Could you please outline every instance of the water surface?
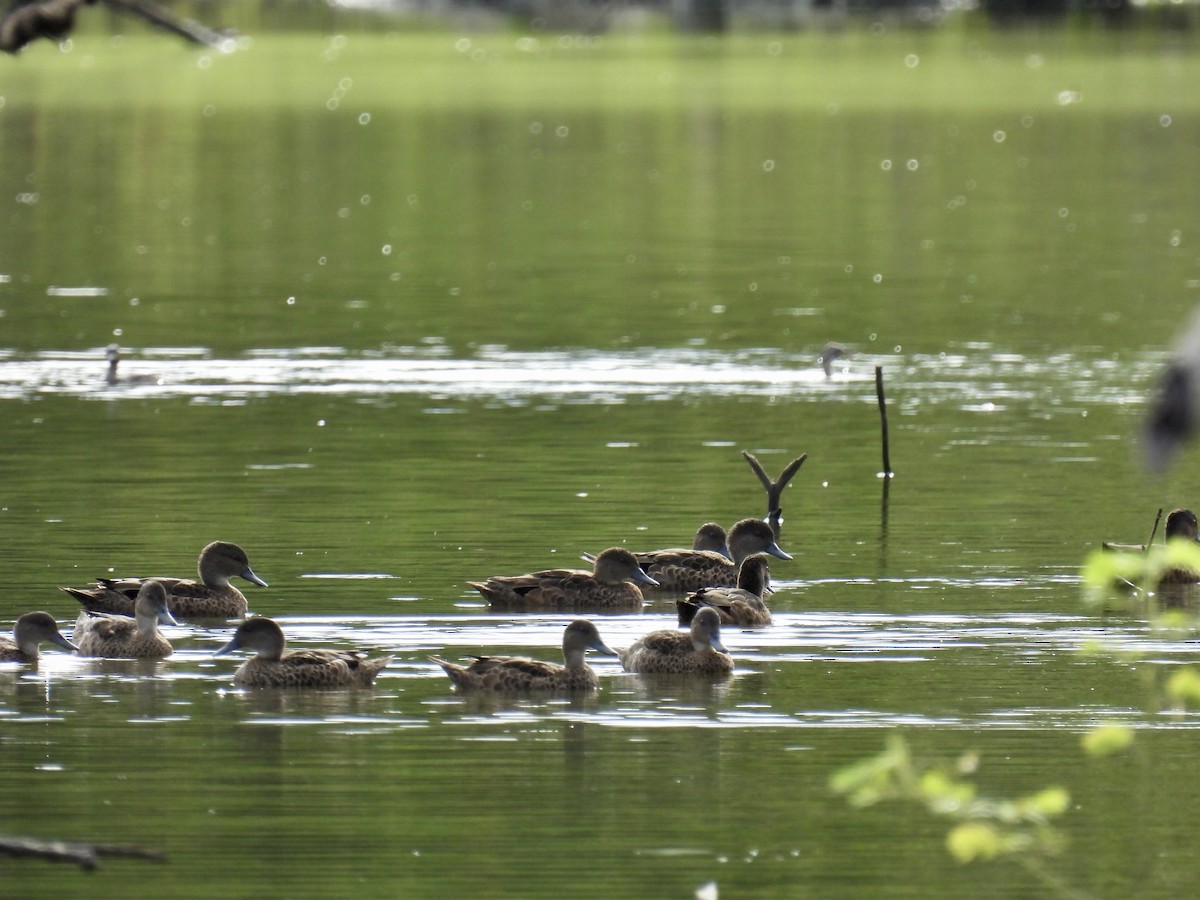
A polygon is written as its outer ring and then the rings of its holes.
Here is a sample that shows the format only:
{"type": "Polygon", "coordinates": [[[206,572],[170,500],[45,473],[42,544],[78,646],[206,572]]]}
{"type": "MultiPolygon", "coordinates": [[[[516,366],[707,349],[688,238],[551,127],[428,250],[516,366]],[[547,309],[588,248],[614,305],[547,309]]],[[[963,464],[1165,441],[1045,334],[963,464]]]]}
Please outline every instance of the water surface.
{"type": "MultiPolygon", "coordinates": [[[[150,664],[80,660],[49,650],[40,668],[0,670],[0,767],[6,832],[130,842],[166,849],[168,864],[113,860],[91,876],[29,860],[4,863],[10,896],[117,894],[135,877],[145,895],[686,896],[713,880],[724,896],[1033,896],[1045,887],[1016,865],[956,865],[942,847],[947,824],[902,803],[855,811],[827,788],[831,772],[877,751],[897,728],[924,759],[980,752],[980,792],[1009,797],[1061,783],[1073,796],[1056,872],[1095,896],[1176,896],[1194,884],[1196,854],[1188,848],[1196,716],[1166,711],[1145,678],[1196,659],[1190,635],[1152,629],[1146,605],[1082,606],[1078,564],[1100,539],[1144,541],[1158,508],[1191,503],[1188,466],[1155,483],[1141,473],[1134,439],[1162,360],[1196,298],[1189,174],[1196,141],[1193,57],[1159,46],[1041,39],[805,36],[711,44],[521,43],[516,39],[264,37],[248,52],[210,59],[133,40],[121,54],[99,39],[0,72],[0,179],[12,200],[0,226],[0,414],[2,622],[42,607],[68,625],[77,612],[55,587],[109,574],[190,574],[200,547],[216,538],[239,542],[270,589],[246,588],[254,612],[279,618],[294,646],[342,646],[395,656],[373,691],[311,693],[234,691],[222,626],[168,628],[175,656],[150,664]],[[646,680],[593,657],[603,688],[584,698],[459,696],[427,655],[516,652],[555,659],[567,616],[490,614],[467,580],[563,564],[616,544],[640,549],[685,544],[698,524],[766,513],[743,449],[774,473],[802,452],[810,456],[785,494],[782,543],[797,559],[773,565],[775,625],[725,633],[738,670],[725,682],[646,680]],[[1135,751],[1109,759],[1084,758],[1079,735],[1100,722],[1135,726],[1135,751]],[[883,488],[874,366],[885,370],[894,479],[883,488]],[[106,386],[104,347],[123,346],[122,372],[158,383],[106,386]],[[853,350],[828,380],[815,359],[832,338],[853,350]]],[[[598,617],[604,639],[618,647],[673,621],[672,597],[652,597],[643,614],[598,617]]]]}

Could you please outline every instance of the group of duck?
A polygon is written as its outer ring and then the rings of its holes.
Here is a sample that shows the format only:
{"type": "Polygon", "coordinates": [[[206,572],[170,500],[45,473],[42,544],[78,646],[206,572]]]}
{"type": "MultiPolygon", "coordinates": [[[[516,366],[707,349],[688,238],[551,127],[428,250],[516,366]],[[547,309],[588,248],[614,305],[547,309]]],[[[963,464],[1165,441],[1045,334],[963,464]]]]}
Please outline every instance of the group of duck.
{"type": "MultiPolygon", "coordinates": [[[[770,523],[744,518],[727,532],[711,522],[698,529],[692,547],[634,553],[618,546],[583,558],[593,562],[593,570],[553,569],[515,576],[493,576],[482,582],[469,582],[495,610],[617,613],[642,610],[646,600],[639,585],[684,596],[675,601],[680,629],[655,630],[619,652],[607,647],[593,621],[580,618],[567,625],[562,642],[563,664],[515,656],[477,656],[466,666],[430,655],[460,690],[568,690],[596,688],[597,676],[584,659],[588,650],[618,657],[629,672],[719,675],[733,671],[733,661],[720,639],[721,625],[758,626],[772,622],[764,597],[771,590],[767,554],[788,561],[792,557],[780,548],[770,523]]],[[[159,624],[179,625],[181,621],[241,620],[231,638],[215,655],[241,650],[254,652],[236,671],[233,684],[246,687],[368,687],[392,657],[369,658],[359,652],[328,649],[288,649],[282,629],[270,617],[248,616],[247,598],[230,582],[235,576],[265,588],[268,584],[252,570],[246,552],[236,544],[217,540],[203,548],[197,565],[199,580],[176,578],[101,578],[87,588],[61,587],[82,605],[69,640],[60,632],[54,616],[42,611],[23,614],[15,624],[13,639],[0,636],[0,661],[36,663],[41,643],[50,642],[83,656],[103,658],[159,658],[171,655],[173,646],[159,630],[159,624]]]]}

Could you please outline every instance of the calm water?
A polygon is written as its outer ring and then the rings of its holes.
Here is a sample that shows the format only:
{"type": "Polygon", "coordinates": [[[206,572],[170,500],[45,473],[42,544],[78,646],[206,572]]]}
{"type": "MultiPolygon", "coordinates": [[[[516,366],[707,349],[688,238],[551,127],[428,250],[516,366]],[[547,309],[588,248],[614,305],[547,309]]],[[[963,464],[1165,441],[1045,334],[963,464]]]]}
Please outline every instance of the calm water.
{"type": "MultiPolygon", "coordinates": [[[[901,803],[854,811],[826,785],[836,769],[878,751],[895,728],[927,759],[980,751],[980,791],[1009,797],[1059,783],[1071,791],[1067,851],[1050,866],[1092,896],[1177,896],[1193,887],[1200,863],[1190,841],[1197,717],[1162,712],[1143,676],[1196,659],[1190,639],[1152,630],[1142,609],[1082,605],[1077,567],[1098,540],[1144,540],[1157,508],[1195,502],[1187,465],[1155,483],[1140,474],[1133,437],[1166,349],[1197,298],[1196,209],[1190,195],[1200,102],[1189,48],[986,37],[805,35],[713,43],[521,43],[519,39],[261,37],[250,51],[212,60],[161,42],[84,40],[66,54],[45,46],[0,70],[0,306],[1,622],[42,607],[69,624],[76,612],[55,588],[110,573],[190,574],[200,547],[216,538],[240,542],[270,589],[245,588],[254,611],[280,619],[293,645],[356,647],[397,657],[373,691],[311,694],[231,690],[235,659],[212,658],[226,628],[168,628],[176,655],[152,664],[80,660],[48,649],[39,670],[0,670],[0,804],[6,833],[140,843],[168,851],[168,864],[111,860],[92,875],[28,860],[1,864],[5,896],[124,894],[215,896],[687,896],[715,881],[722,896],[1033,896],[1045,887],[1014,864],[956,865],[942,846],[948,824],[901,803]],[[810,456],[784,497],[783,544],[797,560],[773,565],[775,625],[724,634],[739,669],[725,682],[646,681],[596,657],[603,690],[579,699],[458,696],[426,655],[516,651],[555,659],[565,616],[490,615],[466,580],[576,562],[579,552],[685,544],[698,523],[764,514],[764,495],[738,453],[747,449],[774,473],[803,451],[810,456]],[[1106,721],[1137,726],[1134,750],[1106,760],[1084,757],[1079,735],[1106,721]],[[887,375],[895,479],[883,494],[873,366],[887,375]],[[104,345],[125,347],[124,373],[157,375],[162,384],[105,387],[104,345]],[[815,359],[830,338],[855,352],[827,382],[815,359]],[[1077,652],[1095,640],[1146,655],[1137,665],[1077,652]]],[[[653,598],[643,614],[601,617],[601,633],[616,647],[673,620],[671,598],[653,598]]]]}

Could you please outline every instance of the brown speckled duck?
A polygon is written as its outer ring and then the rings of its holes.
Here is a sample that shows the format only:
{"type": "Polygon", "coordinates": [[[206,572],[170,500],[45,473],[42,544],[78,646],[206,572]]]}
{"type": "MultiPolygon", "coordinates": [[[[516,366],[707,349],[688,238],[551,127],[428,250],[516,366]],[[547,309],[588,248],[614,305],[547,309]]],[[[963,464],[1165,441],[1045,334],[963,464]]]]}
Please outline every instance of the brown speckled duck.
{"type": "MultiPolygon", "coordinates": [[[[199,582],[177,578],[156,578],[168,591],[170,609],[176,617],[186,619],[224,619],[245,617],[248,607],[245,596],[229,582],[231,577],[239,577],[265,588],[268,584],[251,570],[246,552],[236,544],[216,540],[202,549],[198,562],[199,582]]],[[[88,611],[133,615],[134,600],[146,578],[100,578],[93,587],[85,589],[64,587],[60,588],[79,601],[88,611]]]]}
{"type": "MultiPolygon", "coordinates": [[[[705,553],[715,553],[732,560],[725,529],[719,524],[710,522],[702,525],[696,532],[691,549],[679,548],[634,552],[634,555],[643,571],[647,571],[649,566],[659,557],[671,557],[678,554],[687,554],[697,551],[705,553]]],[[[595,558],[591,553],[582,553],[582,559],[593,563],[595,558]]]]}
{"type": "Polygon", "coordinates": [[[657,586],[657,582],[642,571],[632,553],[622,548],[609,548],[596,557],[593,572],[562,569],[548,570],[517,576],[492,576],[485,582],[468,582],[495,608],[533,610],[567,610],[601,612],[633,611],[643,609],[644,598],[635,581],[650,586],[657,586]]]}
{"type": "Polygon", "coordinates": [[[690,632],[671,630],[654,631],[641,638],[619,654],[625,671],[649,674],[725,674],[733,671],[734,663],[720,640],[720,617],[715,609],[705,607],[696,612],[691,624],[690,632]]]}
{"type": "Polygon", "coordinates": [[[697,611],[705,606],[713,608],[718,612],[722,625],[755,626],[771,624],[771,614],[764,601],[765,595],[769,590],[769,565],[767,557],[762,554],[756,554],[743,560],[738,573],[737,586],[732,588],[718,587],[705,587],[676,602],[681,626],[690,625],[697,611]]]}
{"type": "Polygon", "coordinates": [[[736,587],[738,568],[745,557],[760,553],[767,553],[780,559],[791,560],[791,556],[779,547],[769,523],[751,518],[739,521],[728,532],[729,557],[709,550],[667,550],[635,554],[641,568],[665,590],[678,592],[699,590],[704,587],[736,587]]]}
{"type": "Polygon", "coordinates": [[[47,612],[28,612],[17,619],[14,629],[14,639],[0,636],[0,662],[36,662],[39,657],[39,645],[44,642],[51,642],[73,652],[78,649],[74,644],[61,634],[54,618],[47,612]]]}
{"type": "Polygon", "coordinates": [[[91,613],[86,610],[81,611],[75,624],[72,636],[81,656],[105,658],[157,658],[169,656],[173,649],[170,643],[158,630],[158,624],[178,625],[169,611],[165,586],[155,580],[148,580],[142,584],[134,604],[134,617],[91,613]]]}
{"type": "Polygon", "coordinates": [[[274,620],[264,617],[253,617],[240,624],[231,640],[215,653],[221,655],[238,649],[253,650],[256,654],[241,665],[234,675],[234,684],[247,687],[290,688],[371,687],[379,672],[391,662],[391,656],[368,659],[359,652],[324,649],[285,649],[285,638],[281,628],[274,620]]]}
{"type": "Polygon", "coordinates": [[[587,620],[577,620],[569,624],[564,633],[562,648],[565,666],[524,657],[501,657],[479,656],[468,666],[457,665],[435,656],[428,658],[440,666],[459,689],[505,691],[538,690],[558,691],[595,689],[598,685],[596,674],[585,662],[585,653],[589,648],[614,657],[618,654],[604,644],[595,625],[587,620]]]}

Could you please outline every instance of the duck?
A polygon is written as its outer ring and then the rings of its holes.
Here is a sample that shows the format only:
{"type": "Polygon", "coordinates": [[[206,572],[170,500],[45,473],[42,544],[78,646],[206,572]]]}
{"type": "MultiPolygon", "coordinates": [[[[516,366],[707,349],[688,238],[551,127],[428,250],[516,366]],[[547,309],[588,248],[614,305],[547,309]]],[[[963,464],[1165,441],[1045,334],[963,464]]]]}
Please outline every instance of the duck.
{"type": "Polygon", "coordinates": [[[54,618],[48,612],[38,611],[24,614],[17,619],[14,629],[14,639],[0,636],[0,662],[36,662],[39,657],[39,645],[44,642],[51,642],[71,651],[78,651],[77,646],[61,634],[54,618]]]}
{"type": "Polygon", "coordinates": [[[562,691],[575,690],[592,690],[598,687],[598,679],[594,671],[584,660],[588,648],[612,657],[619,655],[604,643],[595,624],[585,619],[572,621],[565,629],[562,644],[564,665],[524,657],[478,656],[467,666],[458,665],[436,656],[429,656],[430,660],[440,666],[459,690],[482,690],[505,691],[536,690],[562,691]]]}
{"type": "Polygon", "coordinates": [[[178,625],[168,606],[168,594],[163,584],[156,580],[146,580],[139,589],[134,606],[135,617],[93,613],[85,609],[80,611],[72,636],[81,656],[121,659],[130,658],[159,658],[171,655],[173,649],[167,638],[158,632],[158,624],[178,625]]]}
{"type": "Polygon", "coordinates": [[[822,366],[826,379],[832,379],[834,365],[837,360],[844,357],[850,357],[851,353],[844,345],[831,341],[826,344],[822,350],[818,360],[822,366]]]}
{"type": "MultiPolygon", "coordinates": [[[[695,533],[691,549],[679,548],[634,552],[640,566],[645,570],[650,561],[661,555],[685,554],[696,551],[716,553],[728,559],[732,559],[725,530],[719,523],[709,522],[700,526],[695,533]]],[[[595,558],[591,553],[582,553],[581,558],[589,562],[594,562],[595,558]]]]}
{"type": "MultiPolygon", "coordinates": [[[[1164,538],[1168,546],[1178,542],[1195,545],[1200,539],[1200,526],[1196,515],[1190,509],[1175,509],[1168,514],[1164,528],[1164,538]]],[[[1158,578],[1158,585],[1182,585],[1200,582],[1200,573],[1188,566],[1171,566],[1162,571],[1158,578]]]]}
{"type": "Polygon", "coordinates": [[[105,381],[108,386],[125,385],[158,385],[162,383],[157,376],[149,374],[138,374],[127,376],[118,376],[118,365],[120,361],[120,348],[116,343],[110,343],[106,349],[106,357],[108,361],[108,366],[105,381]]]}
{"type": "Polygon", "coordinates": [[[707,607],[716,609],[723,625],[758,626],[770,624],[772,620],[771,614],[764,601],[764,596],[769,590],[769,565],[767,555],[755,554],[744,559],[739,569],[736,588],[706,587],[690,594],[684,599],[676,601],[681,626],[690,625],[699,609],[707,607]]]}
{"type": "Polygon", "coordinates": [[[656,581],[662,590],[674,592],[693,592],[705,587],[736,587],[738,569],[743,559],[755,554],[766,553],[784,560],[792,560],[791,556],[778,546],[774,532],[768,523],[759,519],[749,518],[736,522],[728,532],[729,556],[707,550],[664,550],[634,555],[643,571],[656,581]]]}
{"type": "MultiPolygon", "coordinates": [[[[185,619],[227,619],[242,618],[247,614],[248,606],[245,596],[229,582],[235,576],[265,588],[269,585],[251,570],[246,552],[238,545],[223,541],[213,541],[203,548],[198,559],[199,581],[176,578],[154,578],[168,590],[170,607],[174,616],[185,619]]],[[[92,587],[84,589],[65,587],[60,588],[80,602],[88,611],[129,616],[133,614],[134,600],[147,579],[132,577],[128,578],[99,578],[92,587]]]]}
{"type": "MultiPolygon", "coordinates": [[[[1196,541],[1200,532],[1197,516],[1190,509],[1180,508],[1171,511],[1166,518],[1163,535],[1165,541],[1178,537],[1196,541]]],[[[1102,548],[1108,551],[1142,553],[1147,551],[1149,545],[1113,542],[1102,542],[1102,548]]],[[[1161,517],[1161,508],[1158,513],[1161,517]]],[[[1157,528],[1157,520],[1154,527],[1157,528]]]]}
{"type": "Polygon", "coordinates": [[[727,674],[733,671],[734,663],[720,639],[721,620],[717,610],[711,607],[704,607],[696,611],[689,631],[659,630],[645,635],[619,654],[623,668],[629,672],[648,674],[727,674]]]}
{"type": "Polygon", "coordinates": [[[392,660],[391,656],[368,658],[359,652],[327,649],[285,649],[286,640],[281,627],[272,619],[265,617],[252,617],[239,624],[231,640],[215,652],[217,656],[241,649],[255,651],[255,655],[243,663],[234,674],[233,684],[245,687],[292,688],[370,687],[377,676],[392,660]]]}
{"type": "Polygon", "coordinates": [[[622,547],[604,550],[595,558],[593,572],[565,569],[546,570],[518,576],[492,576],[484,582],[467,582],[494,607],[508,609],[547,610],[584,610],[604,612],[631,611],[643,609],[644,596],[635,582],[656,588],[659,583],[640,568],[634,554],[622,547]]]}

